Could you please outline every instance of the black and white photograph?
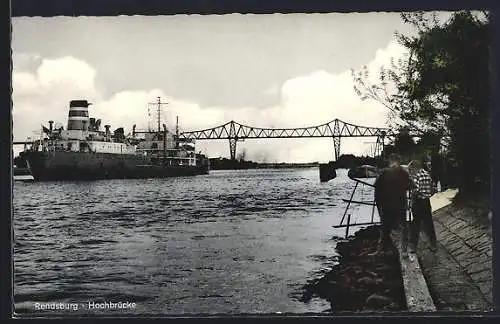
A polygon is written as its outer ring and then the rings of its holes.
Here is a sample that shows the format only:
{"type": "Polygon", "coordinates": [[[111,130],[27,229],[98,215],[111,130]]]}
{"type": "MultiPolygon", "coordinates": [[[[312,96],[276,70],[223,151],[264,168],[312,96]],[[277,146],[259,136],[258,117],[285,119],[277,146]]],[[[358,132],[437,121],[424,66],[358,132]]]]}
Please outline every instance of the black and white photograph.
{"type": "Polygon", "coordinates": [[[15,317],[144,316],[178,316],[268,314],[389,314],[493,311],[492,220],[490,165],[490,78],[491,35],[489,11],[415,11],[407,12],[248,14],[201,15],[12,17],[12,185],[13,305],[15,317]]]}

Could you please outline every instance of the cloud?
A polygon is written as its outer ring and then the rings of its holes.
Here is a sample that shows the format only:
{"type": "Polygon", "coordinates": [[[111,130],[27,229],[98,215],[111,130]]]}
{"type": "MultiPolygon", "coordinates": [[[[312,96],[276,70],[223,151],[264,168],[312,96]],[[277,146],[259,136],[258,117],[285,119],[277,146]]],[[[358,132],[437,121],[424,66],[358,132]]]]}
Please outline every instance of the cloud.
{"type": "Polygon", "coordinates": [[[13,69],[17,71],[33,71],[40,65],[42,57],[37,53],[22,53],[14,52],[12,55],[13,65],[13,69]]]}
{"type": "Polygon", "coordinates": [[[379,49],[376,51],[374,59],[367,65],[369,71],[374,72],[370,74],[370,81],[374,82],[378,82],[378,73],[382,67],[389,67],[392,58],[396,63],[398,59],[403,59],[407,58],[409,53],[407,49],[396,41],[391,41],[386,48],[379,49]]]}
{"type": "Polygon", "coordinates": [[[13,77],[13,93],[15,97],[20,98],[18,97],[39,95],[43,94],[43,90],[40,86],[36,76],[31,73],[25,72],[18,72],[13,74],[12,79],[13,77]]]}
{"type": "MultiPolygon", "coordinates": [[[[203,107],[188,98],[175,98],[162,89],[131,89],[122,91],[105,98],[96,87],[96,79],[97,71],[91,66],[78,58],[69,56],[49,59],[40,57],[35,54],[18,53],[14,55],[13,88],[14,139],[21,140],[33,135],[33,131],[40,129],[40,123],[47,124],[48,119],[58,121],[65,125],[69,101],[75,99],[86,99],[94,104],[91,108],[91,115],[102,120],[102,124],[110,124],[113,128],[124,127],[127,133],[135,123],[140,130],[148,128],[148,102],[154,102],[158,96],[169,103],[162,111],[170,130],[175,127],[175,117],[179,115],[181,131],[204,129],[220,125],[232,120],[251,126],[260,127],[291,128],[318,125],[337,118],[346,122],[366,126],[385,126],[387,110],[381,105],[372,101],[361,101],[353,90],[353,84],[349,70],[335,75],[324,70],[316,70],[304,75],[299,75],[269,89],[269,93],[277,94],[278,102],[266,108],[248,107],[203,107]],[[30,71],[33,67],[33,62],[38,62],[36,69],[30,71]]],[[[248,140],[238,143],[238,150],[247,150],[247,157],[254,160],[307,162],[312,161],[328,161],[333,159],[333,142],[331,138],[321,139],[270,139],[248,140]]],[[[372,61],[366,64],[374,78],[382,65],[388,65],[391,57],[399,58],[404,56],[404,48],[394,41],[376,52],[372,61]]],[[[229,145],[227,141],[198,141],[198,148],[212,156],[229,156],[229,145]]],[[[342,139],[341,149],[342,153],[365,154],[368,146],[363,143],[374,139],[361,138],[359,139],[342,139]]],[[[157,127],[154,119],[155,111],[150,109],[150,127],[157,127]]]]}
{"type": "Polygon", "coordinates": [[[13,93],[13,124],[15,140],[23,140],[30,136],[34,136],[34,132],[40,130],[42,124],[47,124],[48,120],[52,120],[66,123],[67,107],[70,100],[81,98],[94,98],[98,97],[94,84],[96,72],[90,65],[73,57],[65,57],[57,59],[41,59],[35,54],[17,54],[13,58],[15,68],[12,75],[13,93]],[[34,60],[41,60],[35,72],[26,72],[26,67],[34,60]]]}

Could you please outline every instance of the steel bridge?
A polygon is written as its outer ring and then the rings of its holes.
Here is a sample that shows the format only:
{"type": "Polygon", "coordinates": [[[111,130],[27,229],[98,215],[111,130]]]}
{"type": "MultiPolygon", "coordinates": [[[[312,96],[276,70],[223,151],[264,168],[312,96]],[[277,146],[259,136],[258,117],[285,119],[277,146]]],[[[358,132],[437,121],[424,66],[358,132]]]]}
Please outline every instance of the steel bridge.
{"type": "MultiPolygon", "coordinates": [[[[384,145],[384,139],[396,135],[386,128],[359,126],[336,119],[331,121],[320,125],[307,127],[295,128],[264,128],[248,126],[234,121],[233,120],[222,125],[202,130],[183,132],[179,134],[179,138],[201,140],[218,140],[225,139],[229,140],[230,156],[233,161],[236,157],[236,146],[237,142],[247,139],[277,138],[333,138],[334,157],[336,161],[340,157],[341,137],[376,137],[375,151],[380,153],[384,145]]],[[[13,145],[26,145],[32,143],[25,141],[14,141],[13,145]]]]}
{"type": "Polygon", "coordinates": [[[233,121],[228,122],[222,125],[207,129],[195,131],[183,132],[179,134],[180,138],[200,140],[216,140],[225,139],[229,140],[230,154],[232,160],[236,159],[236,145],[238,141],[248,139],[271,138],[311,138],[328,137],[333,139],[335,161],[340,157],[341,137],[377,137],[376,148],[383,149],[384,141],[384,137],[392,137],[393,135],[387,128],[370,127],[355,125],[336,119],[326,123],[315,126],[296,128],[262,128],[249,126],[233,121]]]}

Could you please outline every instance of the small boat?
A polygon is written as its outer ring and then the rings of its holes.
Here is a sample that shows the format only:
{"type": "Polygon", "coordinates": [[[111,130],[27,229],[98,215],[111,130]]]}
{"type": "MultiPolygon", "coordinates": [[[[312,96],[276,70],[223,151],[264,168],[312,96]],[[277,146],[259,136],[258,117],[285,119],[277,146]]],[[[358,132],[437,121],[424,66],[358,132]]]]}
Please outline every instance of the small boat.
{"type": "Polygon", "coordinates": [[[378,171],[376,167],[369,165],[363,165],[357,167],[351,168],[348,172],[348,177],[352,179],[355,178],[376,178],[378,174],[378,171]]]}

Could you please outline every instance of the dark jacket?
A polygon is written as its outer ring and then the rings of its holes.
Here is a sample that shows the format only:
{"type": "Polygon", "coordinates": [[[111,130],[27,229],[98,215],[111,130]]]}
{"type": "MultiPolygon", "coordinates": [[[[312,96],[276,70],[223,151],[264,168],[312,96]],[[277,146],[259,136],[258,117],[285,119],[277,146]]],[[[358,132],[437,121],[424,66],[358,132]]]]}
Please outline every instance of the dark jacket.
{"type": "Polygon", "coordinates": [[[379,210],[401,210],[407,208],[407,191],[410,187],[410,178],[408,173],[402,166],[397,166],[393,167],[384,168],[375,183],[375,202],[379,210]]]}

